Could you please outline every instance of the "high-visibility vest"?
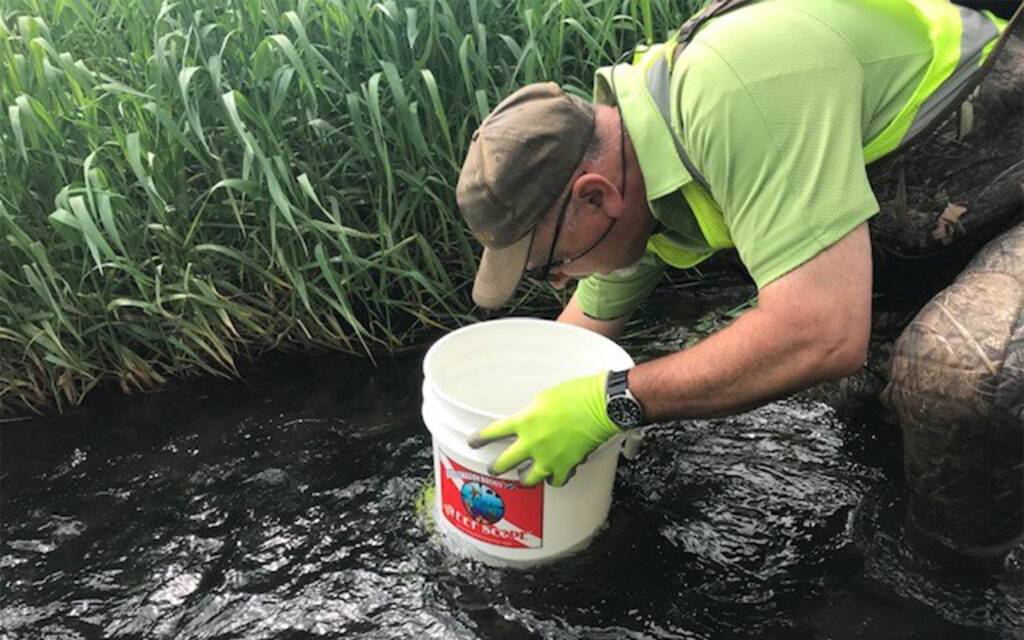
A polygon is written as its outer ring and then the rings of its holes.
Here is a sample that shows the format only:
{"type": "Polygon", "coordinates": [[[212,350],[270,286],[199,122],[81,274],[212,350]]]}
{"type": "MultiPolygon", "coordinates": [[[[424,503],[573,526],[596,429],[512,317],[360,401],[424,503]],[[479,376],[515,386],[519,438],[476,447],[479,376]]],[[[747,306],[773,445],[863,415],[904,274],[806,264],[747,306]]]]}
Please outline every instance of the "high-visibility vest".
{"type": "MultiPolygon", "coordinates": [[[[947,0],[890,0],[909,4],[927,27],[932,50],[932,60],[911,97],[890,123],[864,147],[864,161],[869,164],[907,145],[934,123],[961,94],[963,88],[976,79],[1002,31],[1006,28],[1006,21],[955,5],[947,0]]],[[[646,88],[671,134],[680,160],[691,178],[681,189],[711,252],[697,252],[681,246],[666,234],[653,234],[648,241],[647,248],[673,267],[686,268],[696,265],[717,250],[734,246],[719,205],[713,198],[708,184],[690,160],[682,143],[672,127],[670,88],[673,64],[696,31],[716,15],[745,4],[751,0],[715,0],[680,28],[678,37],[661,44],[637,49],[631,65],[644,75],[646,88]]]]}

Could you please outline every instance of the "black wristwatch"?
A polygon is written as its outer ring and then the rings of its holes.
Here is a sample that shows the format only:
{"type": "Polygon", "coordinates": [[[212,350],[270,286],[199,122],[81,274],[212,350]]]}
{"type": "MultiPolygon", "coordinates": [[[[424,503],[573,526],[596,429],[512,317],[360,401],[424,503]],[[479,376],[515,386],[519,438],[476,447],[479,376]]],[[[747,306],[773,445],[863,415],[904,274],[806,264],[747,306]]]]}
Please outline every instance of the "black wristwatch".
{"type": "Polygon", "coordinates": [[[645,422],[644,410],[642,406],[629,390],[628,385],[628,370],[610,372],[607,378],[606,387],[606,412],[610,420],[622,429],[628,429],[642,426],[645,422]]]}

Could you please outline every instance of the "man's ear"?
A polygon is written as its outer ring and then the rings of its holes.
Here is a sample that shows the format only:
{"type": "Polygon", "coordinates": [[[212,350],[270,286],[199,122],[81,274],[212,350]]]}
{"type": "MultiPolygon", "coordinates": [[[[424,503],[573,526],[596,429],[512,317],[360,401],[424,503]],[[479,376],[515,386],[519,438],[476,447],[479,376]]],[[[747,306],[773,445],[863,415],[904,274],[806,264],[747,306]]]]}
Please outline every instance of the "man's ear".
{"type": "Polygon", "coordinates": [[[607,205],[611,204],[609,198],[617,200],[619,197],[615,188],[608,179],[598,173],[585,173],[579,177],[573,185],[574,197],[583,202],[589,211],[609,213],[607,205]]]}

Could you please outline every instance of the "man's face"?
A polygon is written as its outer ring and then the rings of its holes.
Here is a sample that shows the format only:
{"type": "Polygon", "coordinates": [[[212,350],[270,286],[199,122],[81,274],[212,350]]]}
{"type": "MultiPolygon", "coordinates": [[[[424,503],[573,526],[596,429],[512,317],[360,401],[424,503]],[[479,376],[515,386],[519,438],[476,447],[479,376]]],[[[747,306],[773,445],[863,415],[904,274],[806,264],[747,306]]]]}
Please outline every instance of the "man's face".
{"type": "Polygon", "coordinates": [[[629,216],[615,215],[580,198],[573,198],[570,202],[560,230],[557,229],[558,211],[553,211],[548,214],[534,232],[527,268],[535,278],[548,262],[549,254],[551,266],[547,279],[556,287],[561,288],[571,281],[584,278],[595,273],[607,273],[632,264],[642,256],[646,241],[647,232],[636,233],[634,220],[629,216]],[[557,241],[552,252],[552,246],[557,231],[557,241]]]}
{"type": "Polygon", "coordinates": [[[559,289],[570,281],[597,273],[605,274],[633,264],[643,256],[648,237],[656,225],[647,206],[642,177],[633,154],[628,154],[625,128],[619,112],[615,111],[618,122],[618,157],[606,154],[574,176],[552,211],[548,212],[534,231],[526,268],[529,275],[536,278],[545,277],[559,289]],[[619,171],[621,178],[615,184],[607,177],[619,171]],[[638,177],[627,183],[627,175],[631,172],[638,177]]]}

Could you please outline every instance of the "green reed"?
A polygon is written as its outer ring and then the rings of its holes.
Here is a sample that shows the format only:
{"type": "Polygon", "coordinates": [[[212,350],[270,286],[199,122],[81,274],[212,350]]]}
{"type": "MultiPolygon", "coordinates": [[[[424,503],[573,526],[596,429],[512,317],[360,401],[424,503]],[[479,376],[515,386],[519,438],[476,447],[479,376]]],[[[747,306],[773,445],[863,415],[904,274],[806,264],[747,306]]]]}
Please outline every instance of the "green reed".
{"type": "MultiPolygon", "coordinates": [[[[240,360],[277,347],[326,348],[370,355],[411,347],[429,330],[450,328],[473,319],[469,293],[477,248],[455,208],[454,186],[469,135],[493,105],[521,84],[548,79],[588,97],[594,68],[610,63],[638,42],[662,39],[690,13],[697,2],[644,0],[164,0],[5,0],[0,9],[0,411],[10,413],[76,404],[100,381],[116,379],[125,390],[145,389],[184,373],[235,374],[240,360]]],[[[551,291],[537,286],[518,299],[523,306],[543,303],[551,291]]]]}

